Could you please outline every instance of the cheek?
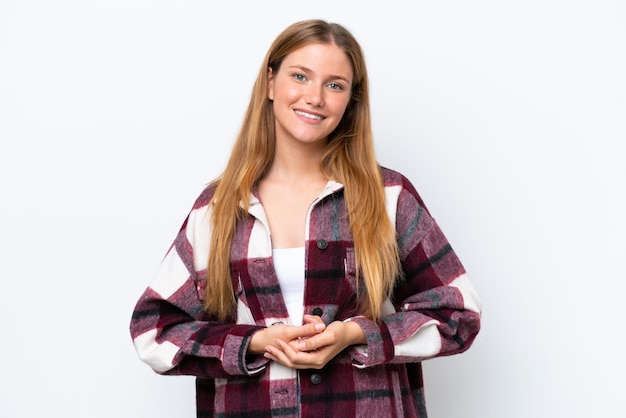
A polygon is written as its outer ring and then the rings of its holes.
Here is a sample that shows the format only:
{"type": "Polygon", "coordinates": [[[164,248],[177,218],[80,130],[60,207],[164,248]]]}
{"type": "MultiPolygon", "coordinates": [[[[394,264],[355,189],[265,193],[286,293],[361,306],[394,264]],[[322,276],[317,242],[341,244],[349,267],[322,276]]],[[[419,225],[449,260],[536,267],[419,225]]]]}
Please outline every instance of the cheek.
{"type": "Polygon", "coordinates": [[[302,95],[301,91],[299,90],[297,86],[292,86],[284,88],[281,92],[283,97],[285,101],[290,102],[296,102],[302,95]]]}
{"type": "Polygon", "coordinates": [[[337,115],[341,117],[345,114],[349,103],[349,100],[342,100],[334,104],[333,108],[333,112],[337,115]]]}
{"type": "Polygon", "coordinates": [[[277,80],[273,83],[271,92],[275,100],[279,100],[283,101],[288,102],[295,100],[300,95],[298,88],[291,83],[285,83],[281,80],[277,80]]]}

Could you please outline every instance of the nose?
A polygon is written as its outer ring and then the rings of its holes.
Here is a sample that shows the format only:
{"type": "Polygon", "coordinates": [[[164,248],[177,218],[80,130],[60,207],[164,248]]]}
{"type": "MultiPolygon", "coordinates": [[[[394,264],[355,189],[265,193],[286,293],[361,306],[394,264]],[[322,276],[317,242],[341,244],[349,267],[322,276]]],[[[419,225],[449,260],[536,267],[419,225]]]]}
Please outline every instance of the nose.
{"type": "Polygon", "coordinates": [[[306,103],[313,106],[317,107],[321,107],[324,103],[323,94],[323,86],[312,83],[309,85],[304,98],[306,103]]]}

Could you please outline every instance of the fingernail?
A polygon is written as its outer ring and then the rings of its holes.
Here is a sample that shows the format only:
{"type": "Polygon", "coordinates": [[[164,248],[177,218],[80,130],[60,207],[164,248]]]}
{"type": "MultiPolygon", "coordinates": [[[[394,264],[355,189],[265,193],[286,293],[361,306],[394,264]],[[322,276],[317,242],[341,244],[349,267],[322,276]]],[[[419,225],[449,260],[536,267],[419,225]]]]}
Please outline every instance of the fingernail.
{"type": "Polygon", "coordinates": [[[321,323],[316,323],[315,325],[315,329],[319,331],[319,330],[323,330],[325,328],[325,324],[321,323]]]}

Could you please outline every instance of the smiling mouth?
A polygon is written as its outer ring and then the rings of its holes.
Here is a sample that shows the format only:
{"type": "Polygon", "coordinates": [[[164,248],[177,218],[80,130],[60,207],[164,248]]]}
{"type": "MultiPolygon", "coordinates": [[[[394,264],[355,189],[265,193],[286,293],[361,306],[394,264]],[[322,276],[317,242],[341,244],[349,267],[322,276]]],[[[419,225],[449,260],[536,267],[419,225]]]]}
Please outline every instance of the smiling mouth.
{"type": "Polygon", "coordinates": [[[295,113],[301,116],[314,120],[322,120],[323,118],[322,116],[309,113],[299,110],[294,110],[295,113]]]}

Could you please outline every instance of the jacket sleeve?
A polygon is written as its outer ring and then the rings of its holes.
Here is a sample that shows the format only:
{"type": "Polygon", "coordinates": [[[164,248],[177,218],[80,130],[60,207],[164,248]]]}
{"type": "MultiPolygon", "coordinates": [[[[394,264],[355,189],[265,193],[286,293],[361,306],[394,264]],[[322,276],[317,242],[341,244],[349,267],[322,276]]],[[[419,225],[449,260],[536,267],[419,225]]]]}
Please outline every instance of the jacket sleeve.
{"type": "Polygon", "coordinates": [[[361,316],[350,319],[360,324],[366,335],[367,345],[352,347],[350,351],[356,366],[365,367],[383,363],[416,362],[435,357],[461,353],[469,348],[480,329],[481,303],[463,266],[436,222],[430,215],[418,194],[408,180],[404,179],[403,185],[391,188],[387,197],[396,196],[395,220],[400,254],[404,276],[397,284],[391,301],[387,303],[387,313],[377,322],[361,316]]]}
{"type": "Polygon", "coordinates": [[[210,211],[201,197],[183,224],[173,244],[165,256],[152,281],[136,304],[130,324],[130,334],[139,357],[156,372],[162,374],[184,374],[207,378],[225,378],[238,375],[252,375],[262,370],[269,361],[262,356],[246,354],[252,334],[262,327],[255,325],[218,323],[208,316],[202,305],[202,301],[210,235],[209,222],[210,211]]]}

